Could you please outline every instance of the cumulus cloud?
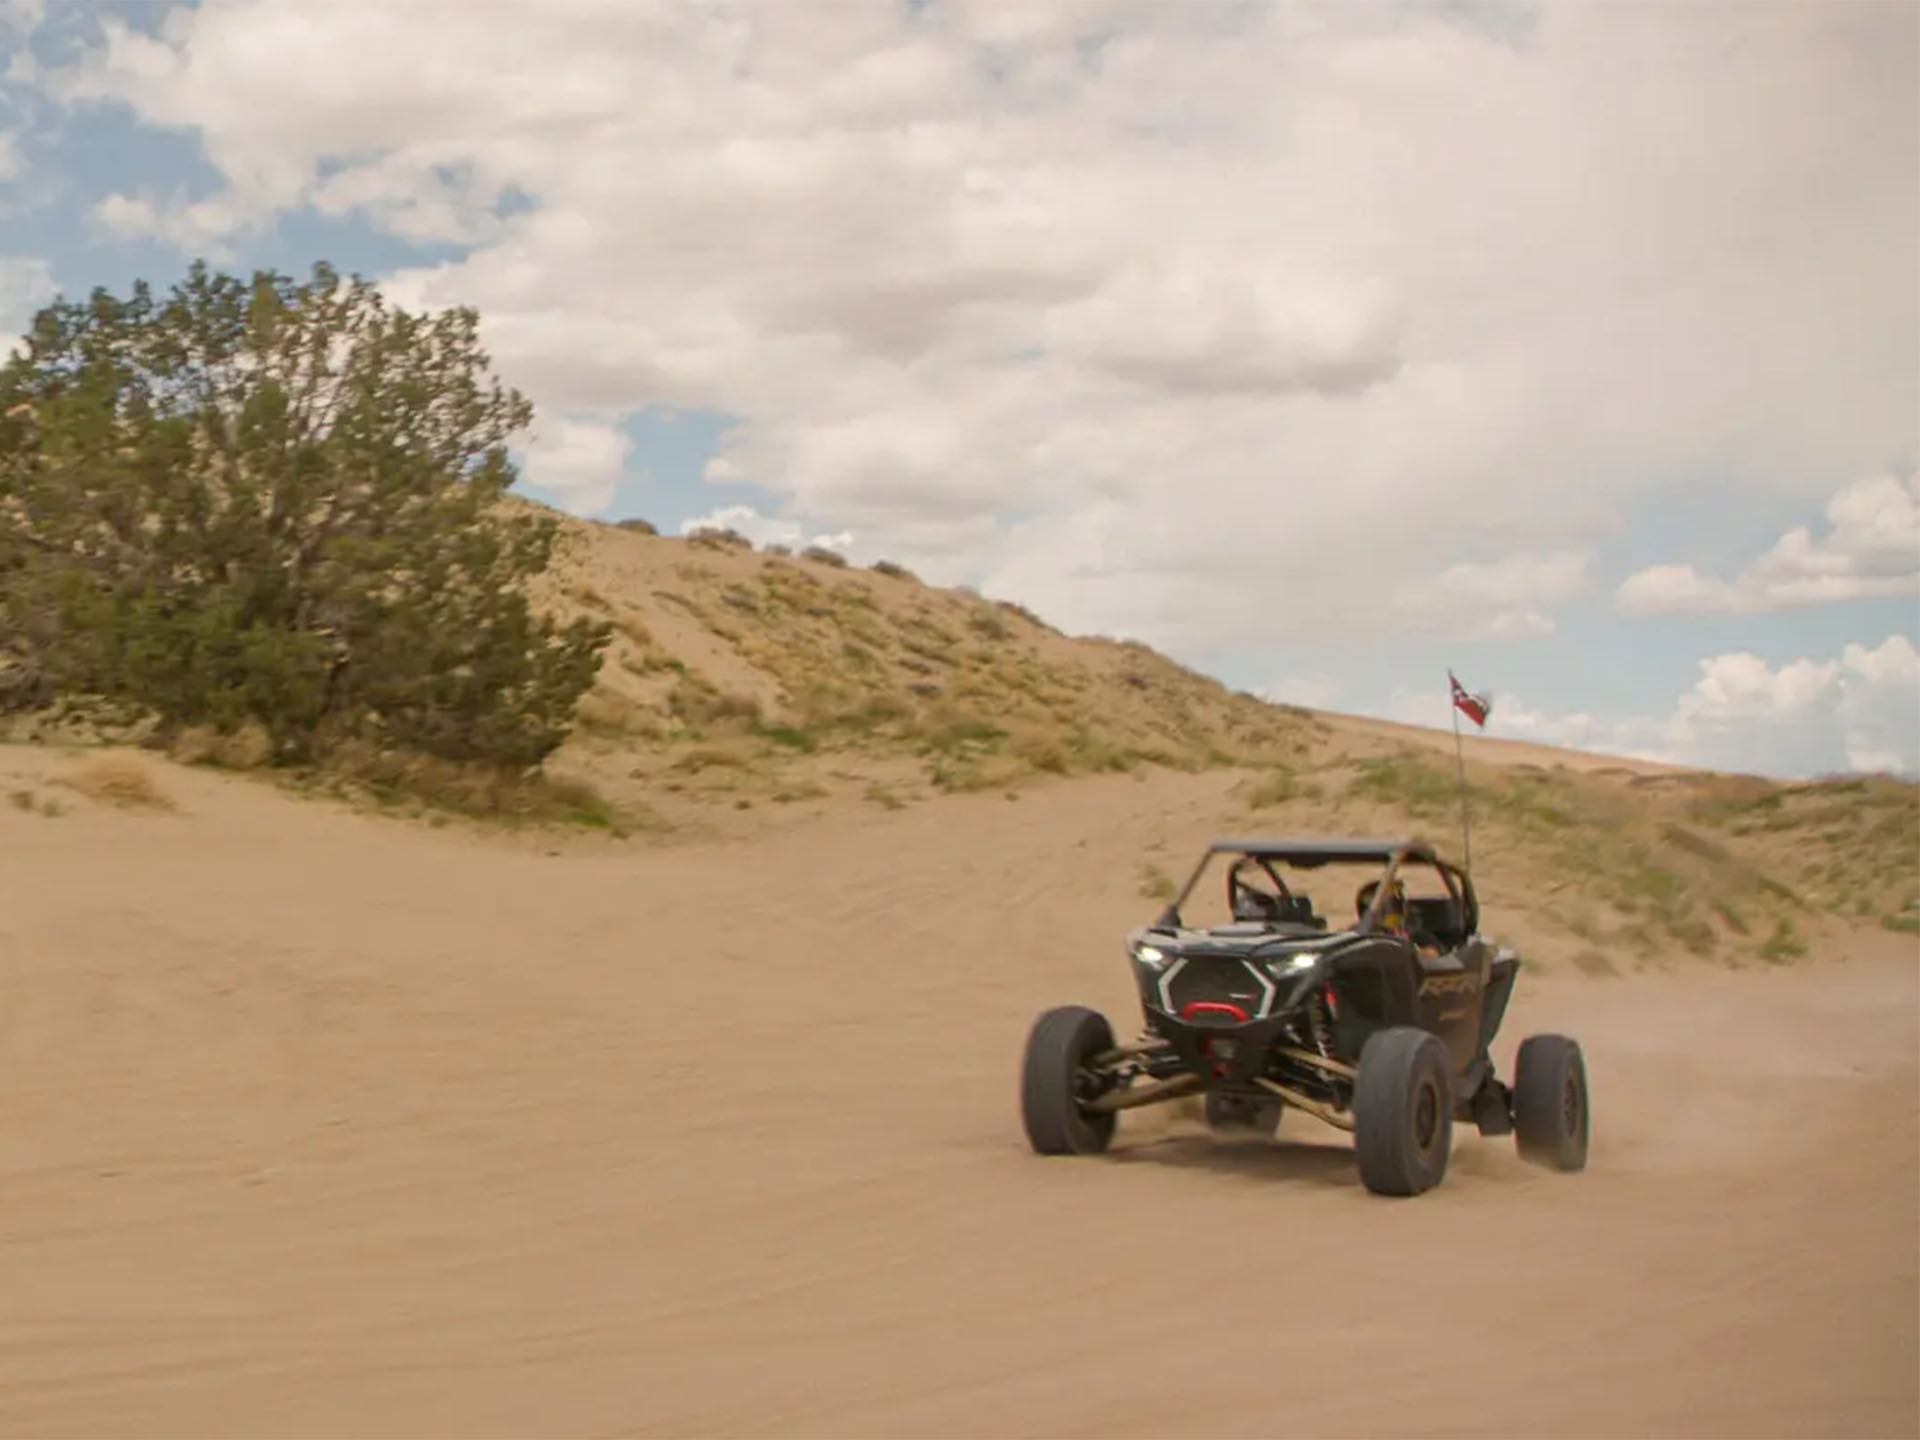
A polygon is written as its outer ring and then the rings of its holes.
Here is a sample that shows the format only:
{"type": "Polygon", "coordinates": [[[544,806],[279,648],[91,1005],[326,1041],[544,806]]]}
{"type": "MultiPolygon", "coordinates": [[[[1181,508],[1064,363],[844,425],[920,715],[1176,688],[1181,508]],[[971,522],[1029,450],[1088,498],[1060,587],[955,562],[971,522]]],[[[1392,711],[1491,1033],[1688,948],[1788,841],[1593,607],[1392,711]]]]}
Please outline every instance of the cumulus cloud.
{"type": "Polygon", "coordinates": [[[1702,575],[1689,564],[1662,564],[1639,571],[1622,583],[1615,596],[1616,609],[1627,615],[1698,612],[1753,613],[1871,597],[1920,593],[1920,472],[1902,479],[1888,474],[1861,480],[1842,488],[1825,506],[1826,534],[1818,539],[1804,526],[1790,530],[1767,552],[1731,581],[1702,575]]]}
{"type": "Polygon", "coordinates": [[[552,493],[563,507],[583,516],[601,515],[611,503],[632,452],[632,439],[618,424],[592,417],[564,417],[539,419],[526,452],[524,477],[532,484],[552,493]]]}
{"type": "Polygon", "coordinates": [[[1491,563],[1462,562],[1448,566],[1432,579],[1401,587],[1398,597],[1404,628],[1463,639],[1518,639],[1552,634],[1556,627],[1552,610],[1589,589],[1588,556],[1579,553],[1561,552],[1546,555],[1516,554],[1491,563]]]}
{"type": "Polygon", "coordinates": [[[44,20],[46,8],[45,0],[0,0],[0,25],[15,31],[18,36],[24,37],[30,35],[44,20]]]}
{"type": "Polygon", "coordinates": [[[132,196],[116,193],[102,198],[92,209],[92,219],[98,228],[118,240],[157,239],[189,254],[216,260],[230,260],[236,253],[235,240],[264,228],[263,217],[246,215],[231,196],[217,195],[193,202],[178,200],[157,202],[148,195],[132,196]]]}
{"type": "Polygon", "coordinates": [[[39,257],[0,254],[0,347],[0,359],[13,350],[32,322],[33,315],[56,296],[57,291],[48,261],[39,257]]]}
{"type": "Polygon", "coordinates": [[[1278,614],[1330,645],[1383,627],[1539,635],[1577,585],[1569,562],[1639,492],[1672,475],[1710,470],[1786,494],[1915,448],[1912,256],[1920,247],[1920,133],[1912,117],[1920,18],[1910,7],[1817,5],[1289,6],[954,0],[640,6],[609,0],[530,6],[229,0],[171,12],[154,36],[108,21],[102,45],[52,83],[67,101],[125,104],[150,123],[197,131],[224,187],[209,197],[122,196],[102,219],[207,246],[298,207],[474,247],[463,260],[389,278],[411,302],[477,304],[496,360],[545,411],[603,415],[676,405],[739,415],[712,474],[763,486],[800,532],[847,530],[926,575],[1020,598],[1069,627],[1217,648],[1268,636],[1278,614]]]}
{"type": "MultiPolygon", "coordinates": [[[[1725,653],[1701,660],[1697,682],[1664,715],[1621,718],[1562,713],[1531,707],[1523,697],[1501,697],[1487,734],[1714,769],[1796,778],[1842,772],[1886,772],[1920,778],[1920,652],[1905,635],[1894,634],[1874,647],[1852,642],[1834,659],[1799,658],[1776,667],[1750,652],[1725,653]]],[[[1447,697],[1399,692],[1391,706],[1398,718],[1435,727],[1447,725],[1447,697]]]]}

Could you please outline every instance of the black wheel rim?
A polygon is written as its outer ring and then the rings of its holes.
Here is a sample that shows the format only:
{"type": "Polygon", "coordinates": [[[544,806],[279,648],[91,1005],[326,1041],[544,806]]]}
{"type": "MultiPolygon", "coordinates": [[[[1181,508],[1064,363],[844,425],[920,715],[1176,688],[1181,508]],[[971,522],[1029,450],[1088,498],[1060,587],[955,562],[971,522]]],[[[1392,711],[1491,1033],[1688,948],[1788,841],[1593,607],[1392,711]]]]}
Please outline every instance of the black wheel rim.
{"type": "Polygon", "coordinates": [[[1582,1101],[1577,1074],[1570,1069],[1564,1080],[1561,1106],[1564,1132],[1569,1137],[1577,1137],[1580,1132],[1582,1101]]]}
{"type": "Polygon", "coordinates": [[[1430,1082],[1421,1086],[1416,1099],[1414,1123],[1416,1144],[1423,1153],[1433,1150],[1438,1133],[1438,1117],[1439,1105],[1437,1092],[1430,1082]]]}
{"type": "Polygon", "coordinates": [[[1082,1106],[1098,1098],[1106,1088],[1101,1078],[1097,1073],[1083,1065],[1075,1067],[1072,1087],[1075,1099],[1082,1106]]]}

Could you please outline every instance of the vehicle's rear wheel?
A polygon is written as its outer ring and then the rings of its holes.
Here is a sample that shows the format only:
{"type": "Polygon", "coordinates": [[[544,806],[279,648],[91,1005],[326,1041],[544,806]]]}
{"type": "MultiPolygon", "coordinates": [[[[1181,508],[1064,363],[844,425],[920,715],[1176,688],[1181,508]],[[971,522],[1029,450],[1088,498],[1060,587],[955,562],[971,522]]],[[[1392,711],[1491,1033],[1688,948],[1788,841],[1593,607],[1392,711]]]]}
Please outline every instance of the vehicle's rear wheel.
{"type": "Polygon", "coordinates": [[[1518,1049],[1513,1090],[1513,1122],[1519,1155],[1530,1162],[1569,1173],[1585,1169],[1590,1139],[1590,1110],[1583,1056],[1576,1041],[1560,1035],[1546,1034],[1527,1037],[1518,1049]]]}
{"type": "Polygon", "coordinates": [[[1442,1182],[1450,1159],[1453,1112],[1448,1051],[1432,1033],[1413,1027],[1391,1027],[1374,1032],[1362,1048],[1354,1090],[1355,1147],[1362,1181],[1375,1195],[1410,1196],[1425,1192],[1442,1182]]]}
{"type": "Polygon", "coordinates": [[[1063,1006],[1044,1012],[1036,1021],[1028,1037],[1023,1068],[1021,1100],[1024,1128],[1034,1151],[1044,1155],[1091,1154],[1106,1150],[1115,1132],[1118,1117],[1112,1112],[1087,1112],[1082,1105],[1107,1089],[1109,1084],[1090,1070],[1087,1062],[1115,1045],[1110,1025],[1101,1013],[1081,1006],[1063,1006]]]}
{"type": "Polygon", "coordinates": [[[1257,1096],[1246,1096],[1220,1091],[1209,1091],[1205,1097],[1205,1117],[1210,1129],[1229,1133],[1251,1131],[1270,1136],[1277,1132],[1285,1106],[1283,1101],[1257,1096]]]}

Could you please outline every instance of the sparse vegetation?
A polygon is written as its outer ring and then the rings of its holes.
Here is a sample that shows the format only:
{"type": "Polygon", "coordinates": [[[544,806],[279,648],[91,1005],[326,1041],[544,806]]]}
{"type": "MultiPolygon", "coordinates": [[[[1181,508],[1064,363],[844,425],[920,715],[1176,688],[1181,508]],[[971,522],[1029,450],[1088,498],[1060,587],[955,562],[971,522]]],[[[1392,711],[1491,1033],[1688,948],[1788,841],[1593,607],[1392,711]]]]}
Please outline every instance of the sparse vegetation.
{"type": "Polygon", "coordinates": [[[1760,958],[1772,964],[1785,964],[1804,957],[1808,947],[1798,934],[1791,918],[1782,918],[1776,924],[1773,932],[1760,948],[1760,958]]]}
{"type": "Polygon", "coordinates": [[[1141,867],[1138,893],[1144,898],[1166,903],[1172,900],[1178,892],[1178,884],[1160,868],[1152,864],[1146,864],[1141,867]]]}
{"type": "Polygon", "coordinates": [[[623,836],[637,829],[657,828],[657,820],[644,810],[616,805],[585,780],[552,776],[543,771],[515,772],[465,765],[415,753],[382,751],[363,745],[348,745],[335,755],[325,770],[307,774],[301,783],[350,798],[365,797],[380,807],[432,812],[506,824],[561,824],[623,836]]]}
{"type": "Polygon", "coordinates": [[[1246,801],[1248,807],[1256,812],[1281,806],[1299,799],[1317,800],[1324,797],[1324,788],[1314,780],[1302,777],[1290,766],[1279,766],[1271,769],[1247,792],[1246,801]]]}
{"type": "Polygon", "coordinates": [[[689,533],[685,540],[692,548],[724,550],[752,550],[754,546],[750,538],[736,530],[726,527],[700,527],[689,533]]]}

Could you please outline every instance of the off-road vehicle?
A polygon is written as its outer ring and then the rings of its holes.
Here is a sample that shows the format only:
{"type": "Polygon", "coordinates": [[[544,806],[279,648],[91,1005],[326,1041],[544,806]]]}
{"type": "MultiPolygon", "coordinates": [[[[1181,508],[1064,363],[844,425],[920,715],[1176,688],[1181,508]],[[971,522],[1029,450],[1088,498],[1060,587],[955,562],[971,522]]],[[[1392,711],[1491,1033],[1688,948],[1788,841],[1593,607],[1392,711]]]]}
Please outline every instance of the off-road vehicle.
{"type": "Polygon", "coordinates": [[[1440,1184],[1450,1160],[1453,1123],[1470,1121],[1485,1135],[1513,1135],[1522,1158],[1565,1172],[1585,1168],[1590,1130],[1585,1067],[1578,1043],[1558,1034],[1529,1035],[1519,1047],[1511,1086],[1498,1079],[1490,1052],[1512,994],[1520,957],[1480,936],[1477,897],[1469,876],[1419,840],[1222,839],[1214,841],[1161,916],[1125,939],[1146,1025],[1139,1039],[1118,1045],[1105,1015],[1073,1004],[1043,1012],[1028,1034],[1022,1081],[1022,1118],[1032,1148],[1044,1155],[1099,1153],[1109,1147],[1120,1110],[1201,1093],[1212,1126],[1273,1132],[1285,1108],[1299,1109],[1352,1134],[1361,1180],[1375,1194],[1414,1195],[1440,1184]],[[1356,889],[1354,921],[1335,929],[1281,872],[1318,872],[1329,866],[1369,867],[1376,872],[1356,889]],[[1190,926],[1181,915],[1209,867],[1225,855],[1228,922],[1190,926]],[[1436,893],[1409,899],[1408,881],[1436,893]]]}

